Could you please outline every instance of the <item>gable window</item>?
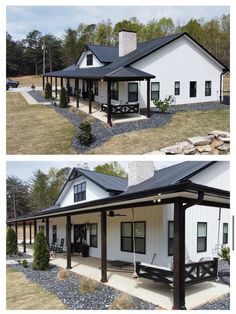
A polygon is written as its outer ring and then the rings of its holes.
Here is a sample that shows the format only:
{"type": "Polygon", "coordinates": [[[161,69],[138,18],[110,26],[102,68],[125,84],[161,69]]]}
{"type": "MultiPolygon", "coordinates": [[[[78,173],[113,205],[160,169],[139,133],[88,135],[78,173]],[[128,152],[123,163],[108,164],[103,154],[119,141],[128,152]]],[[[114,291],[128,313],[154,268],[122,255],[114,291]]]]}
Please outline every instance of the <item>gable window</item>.
{"type": "Polygon", "coordinates": [[[97,97],[98,95],[98,81],[94,81],[94,93],[97,97]]]}
{"type": "Polygon", "coordinates": [[[211,81],[205,81],[205,96],[211,96],[211,81]]]}
{"type": "Polygon", "coordinates": [[[91,224],[90,225],[90,247],[97,247],[97,223],[93,223],[91,224]]]}
{"type": "Polygon", "coordinates": [[[175,81],[174,86],[174,95],[180,95],[180,82],[179,81],[175,81]]]}
{"type": "Polygon", "coordinates": [[[86,182],[84,182],[80,184],[74,186],[74,202],[78,202],[81,201],[86,200],[86,182]]]}
{"type": "Polygon", "coordinates": [[[86,59],[87,57],[87,66],[93,65],[93,54],[87,54],[86,59]]]}
{"type": "Polygon", "coordinates": [[[168,221],[168,256],[172,256],[173,254],[173,250],[174,234],[174,222],[172,221],[168,221]]]}
{"type": "Polygon", "coordinates": [[[223,244],[228,244],[228,223],[223,223],[223,244]]]}
{"type": "Polygon", "coordinates": [[[57,242],[57,225],[53,225],[52,228],[52,242],[55,243],[57,242]]]}
{"type": "Polygon", "coordinates": [[[121,251],[130,252],[134,252],[134,243],[133,243],[135,240],[135,251],[136,253],[145,254],[146,248],[146,223],[142,221],[140,222],[121,222],[121,251]],[[133,224],[134,226],[134,231],[133,228],[133,224]]]}
{"type": "Polygon", "coordinates": [[[111,99],[116,100],[120,99],[119,98],[119,87],[118,82],[111,82],[111,99]]]}
{"type": "Polygon", "coordinates": [[[207,223],[205,222],[198,222],[197,225],[197,252],[205,252],[207,249],[207,223]]]}
{"type": "Polygon", "coordinates": [[[195,81],[190,81],[190,97],[196,97],[197,93],[197,82],[195,81]]]}
{"type": "Polygon", "coordinates": [[[128,83],[128,102],[133,102],[138,101],[138,83],[128,83]]]}
{"type": "Polygon", "coordinates": [[[158,82],[151,82],[151,100],[158,100],[160,97],[160,83],[158,82]]]}

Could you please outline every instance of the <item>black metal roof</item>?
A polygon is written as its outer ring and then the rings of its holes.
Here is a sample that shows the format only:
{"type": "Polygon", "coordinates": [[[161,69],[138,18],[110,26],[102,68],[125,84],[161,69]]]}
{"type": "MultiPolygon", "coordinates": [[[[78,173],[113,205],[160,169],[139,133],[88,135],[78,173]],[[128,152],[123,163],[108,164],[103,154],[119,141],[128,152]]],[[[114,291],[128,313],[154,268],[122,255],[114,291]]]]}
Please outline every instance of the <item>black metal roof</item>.
{"type": "Polygon", "coordinates": [[[109,46],[99,45],[88,44],[87,46],[94,54],[98,59],[100,62],[105,63],[110,63],[115,61],[119,56],[119,51],[118,47],[113,46],[109,46]]]}

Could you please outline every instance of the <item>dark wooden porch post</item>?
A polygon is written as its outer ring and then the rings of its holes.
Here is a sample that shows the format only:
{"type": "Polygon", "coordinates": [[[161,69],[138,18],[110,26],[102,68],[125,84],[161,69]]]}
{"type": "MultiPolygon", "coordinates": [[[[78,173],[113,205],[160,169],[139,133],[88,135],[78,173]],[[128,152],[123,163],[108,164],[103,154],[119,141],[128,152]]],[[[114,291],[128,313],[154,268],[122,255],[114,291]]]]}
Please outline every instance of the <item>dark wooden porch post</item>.
{"type": "Polygon", "coordinates": [[[16,221],[15,226],[16,240],[17,245],[18,243],[18,225],[16,221]]]}
{"type": "Polygon", "coordinates": [[[87,81],[88,86],[88,90],[89,102],[89,114],[93,113],[92,112],[92,92],[91,88],[92,88],[91,80],[87,81]]]}
{"type": "Polygon", "coordinates": [[[50,78],[50,84],[52,88],[52,75],[50,78]]]}
{"type": "Polygon", "coordinates": [[[63,86],[63,78],[61,76],[60,80],[61,90],[63,86]]]}
{"type": "Polygon", "coordinates": [[[72,268],[71,265],[71,217],[72,216],[68,215],[66,217],[66,235],[67,251],[67,269],[71,269],[72,268]]]}
{"type": "Polygon", "coordinates": [[[57,86],[57,77],[55,77],[55,96],[57,99],[57,91],[58,93],[57,86]]]}
{"type": "Polygon", "coordinates": [[[174,203],[174,247],[173,258],[174,266],[173,270],[174,288],[174,300],[173,309],[178,310],[186,310],[185,303],[185,210],[183,206],[182,201],[179,200],[174,203]]]}
{"type": "Polygon", "coordinates": [[[151,117],[150,106],[150,79],[147,79],[147,118],[150,118],[151,117]]]}
{"type": "Polygon", "coordinates": [[[101,211],[101,282],[105,283],[108,281],[107,278],[107,218],[106,211],[101,211]]]}
{"type": "Polygon", "coordinates": [[[77,108],[79,108],[79,80],[80,79],[76,78],[76,84],[75,82],[76,86],[76,99],[77,103],[76,104],[77,108]]]}
{"type": "Polygon", "coordinates": [[[46,78],[46,82],[48,83],[48,75],[46,78]]]}
{"type": "Polygon", "coordinates": [[[47,218],[45,219],[46,229],[46,241],[49,246],[49,218],[47,218]]]}
{"type": "Polygon", "coordinates": [[[45,88],[45,76],[43,74],[43,91],[45,88]]]}
{"type": "Polygon", "coordinates": [[[111,115],[112,117],[111,99],[111,81],[107,81],[107,123],[111,125],[109,126],[112,126],[111,115]]]}
{"type": "Polygon", "coordinates": [[[30,244],[32,244],[32,224],[30,221],[29,226],[29,232],[30,240],[30,244]]]}
{"type": "Polygon", "coordinates": [[[35,239],[37,234],[37,221],[38,220],[34,219],[34,241],[35,243],[35,239]]]}
{"type": "Polygon", "coordinates": [[[23,252],[26,253],[26,224],[24,220],[23,223],[23,252]]]}

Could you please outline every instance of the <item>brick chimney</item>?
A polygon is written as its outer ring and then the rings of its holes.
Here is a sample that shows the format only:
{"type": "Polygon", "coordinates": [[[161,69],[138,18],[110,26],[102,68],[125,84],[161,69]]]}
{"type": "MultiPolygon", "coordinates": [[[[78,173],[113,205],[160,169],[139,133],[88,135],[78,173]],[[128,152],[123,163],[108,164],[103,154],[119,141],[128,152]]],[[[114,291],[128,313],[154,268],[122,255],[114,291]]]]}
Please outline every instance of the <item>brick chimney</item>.
{"type": "Polygon", "coordinates": [[[128,31],[122,30],[119,33],[119,57],[125,56],[127,54],[137,49],[137,36],[136,32],[132,31],[128,31]]]}
{"type": "Polygon", "coordinates": [[[154,165],[152,161],[132,161],[134,162],[129,162],[128,167],[128,186],[131,186],[136,185],[147,180],[148,179],[154,176],[154,165]]]}

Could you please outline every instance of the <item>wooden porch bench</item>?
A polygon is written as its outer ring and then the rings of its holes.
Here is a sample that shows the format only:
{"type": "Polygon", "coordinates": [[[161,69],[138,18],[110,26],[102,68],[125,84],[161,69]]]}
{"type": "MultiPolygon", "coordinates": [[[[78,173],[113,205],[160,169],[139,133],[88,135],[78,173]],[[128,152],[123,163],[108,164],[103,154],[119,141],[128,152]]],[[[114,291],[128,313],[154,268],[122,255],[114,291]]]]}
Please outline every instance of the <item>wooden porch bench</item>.
{"type": "MultiPolygon", "coordinates": [[[[137,102],[133,103],[117,104],[111,104],[112,112],[112,114],[122,114],[135,113],[139,113],[139,103],[137,102]]],[[[106,104],[101,104],[101,111],[106,112],[107,114],[108,110],[108,105],[106,104]]]]}

